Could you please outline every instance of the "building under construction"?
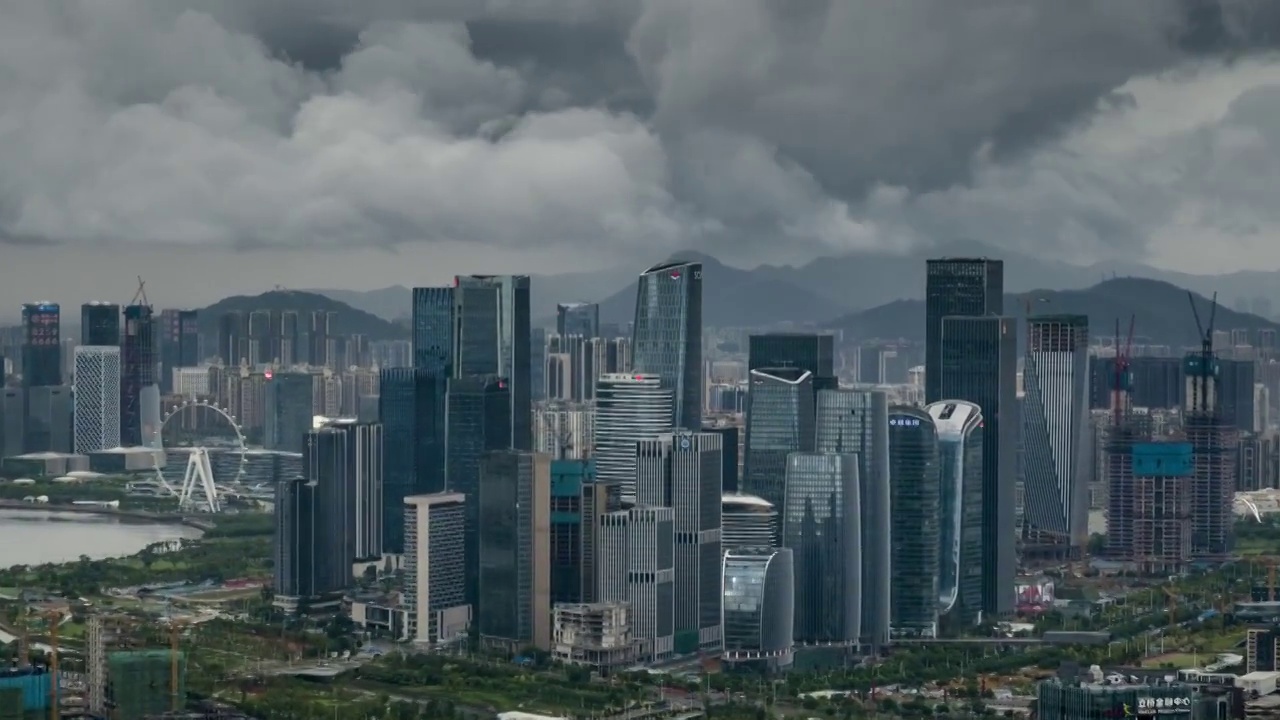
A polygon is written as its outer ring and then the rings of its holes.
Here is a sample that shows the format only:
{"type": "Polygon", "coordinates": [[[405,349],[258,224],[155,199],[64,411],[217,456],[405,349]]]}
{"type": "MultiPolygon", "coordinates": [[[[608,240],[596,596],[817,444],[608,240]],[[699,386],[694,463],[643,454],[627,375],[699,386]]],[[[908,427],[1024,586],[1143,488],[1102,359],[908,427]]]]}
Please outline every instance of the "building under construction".
{"type": "Polygon", "coordinates": [[[179,652],[176,657],[176,673],[174,651],[169,649],[158,650],[117,651],[107,654],[107,704],[110,717],[119,720],[128,720],[166,713],[185,703],[186,658],[179,652]]]}
{"type": "Polygon", "coordinates": [[[1222,561],[1230,558],[1234,545],[1234,521],[1233,504],[1236,481],[1236,462],[1239,443],[1237,433],[1223,413],[1220,386],[1220,365],[1213,349],[1213,323],[1216,312],[1216,294],[1210,311],[1208,327],[1202,326],[1193,295],[1189,295],[1202,343],[1201,351],[1188,354],[1183,361],[1186,386],[1184,416],[1184,432],[1193,450],[1194,466],[1191,482],[1192,505],[1191,528],[1191,554],[1194,559],[1205,561],[1222,561]]]}

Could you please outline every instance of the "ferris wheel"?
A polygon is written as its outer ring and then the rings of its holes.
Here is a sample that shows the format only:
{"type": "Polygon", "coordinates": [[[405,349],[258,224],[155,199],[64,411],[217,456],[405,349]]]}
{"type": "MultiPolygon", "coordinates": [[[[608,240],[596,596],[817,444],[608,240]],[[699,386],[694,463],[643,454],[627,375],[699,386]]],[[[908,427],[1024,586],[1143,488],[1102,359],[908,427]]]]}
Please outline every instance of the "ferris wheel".
{"type": "MultiPolygon", "coordinates": [[[[219,512],[221,508],[219,487],[215,482],[207,448],[202,446],[189,448],[189,454],[181,485],[176,488],[165,478],[158,458],[155,467],[157,480],[169,493],[178,498],[180,508],[187,509],[198,507],[213,512],[219,512]]],[[[157,447],[163,452],[163,432],[169,422],[185,413],[206,412],[210,411],[225,420],[234,434],[233,444],[227,449],[232,454],[235,471],[234,476],[222,484],[239,485],[243,479],[247,462],[245,437],[237,419],[227,409],[207,400],[185,400],[166,409],[157,433],[157,447]]]]}

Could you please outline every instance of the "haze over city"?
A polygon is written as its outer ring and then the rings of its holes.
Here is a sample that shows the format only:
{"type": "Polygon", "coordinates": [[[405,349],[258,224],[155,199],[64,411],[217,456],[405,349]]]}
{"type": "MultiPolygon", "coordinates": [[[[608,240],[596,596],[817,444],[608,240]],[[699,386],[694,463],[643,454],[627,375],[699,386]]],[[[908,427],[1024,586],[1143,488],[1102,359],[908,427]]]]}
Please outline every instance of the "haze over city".
{"type": "Polygon", "coordinates": [[[893,2],[785,4],[755,0],[684,2],[372,2],[357,7],[334,1],[4,3],[0,21],[0,301],[7,309],[34,298],[125,301],[139,272],[166,303],[195,305],[272,286],[362,288],[441,281],[458,272],[557,272],[647,263],[681,250],[701,250],[739,267],[859,252],[900,253],[968,240],[1075,264],[1145,265],[1196,273],[1280,268],[1272,185],[1276,173],[1280,63],[1273,53],[1280,8],[1261,0],[893,2]]]}

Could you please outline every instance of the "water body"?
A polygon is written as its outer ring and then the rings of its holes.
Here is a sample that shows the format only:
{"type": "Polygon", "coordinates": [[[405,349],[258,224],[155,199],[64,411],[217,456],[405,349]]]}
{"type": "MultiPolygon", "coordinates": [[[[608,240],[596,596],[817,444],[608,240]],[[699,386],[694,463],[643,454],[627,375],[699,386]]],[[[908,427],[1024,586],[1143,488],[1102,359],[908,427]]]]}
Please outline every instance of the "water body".
{"type": "Polygon", "coordinates": [[[83,554],[95,559],[127,556],[137,553],[152,543],[183,538],[199,538],[201,530],[181,525],[127,522],[110,516],[54,511],[0,509],[0,568],[21,564],[34,565],[75,561],[83,554]]]}

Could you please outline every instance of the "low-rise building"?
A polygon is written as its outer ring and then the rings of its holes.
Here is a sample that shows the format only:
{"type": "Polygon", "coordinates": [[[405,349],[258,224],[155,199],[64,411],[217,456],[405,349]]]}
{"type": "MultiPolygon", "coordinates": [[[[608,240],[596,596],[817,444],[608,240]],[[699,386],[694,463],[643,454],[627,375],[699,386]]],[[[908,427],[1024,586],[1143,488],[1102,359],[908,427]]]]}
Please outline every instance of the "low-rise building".
{"type": "Polygon", "coordinates": [[[629,666],[637,661],[639,645],[632,636],[629,604],[618,602],[596,603],[561,603],[554,606],[554,619],[552,653],[555,659],[564,663],[588,667],[602,675],[629,666]]]}

